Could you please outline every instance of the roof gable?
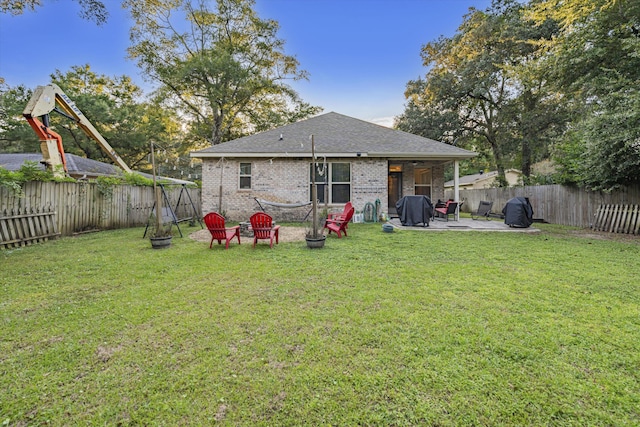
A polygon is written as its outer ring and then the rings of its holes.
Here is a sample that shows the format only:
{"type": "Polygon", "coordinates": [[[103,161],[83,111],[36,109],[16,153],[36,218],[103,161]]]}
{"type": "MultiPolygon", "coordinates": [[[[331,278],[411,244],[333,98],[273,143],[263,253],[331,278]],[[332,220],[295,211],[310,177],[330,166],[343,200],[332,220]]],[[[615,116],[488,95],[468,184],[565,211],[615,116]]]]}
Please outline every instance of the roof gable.
{"type": "Polygon", "coordinates": [[[191,153],[191,157],[223,157],[227,156],[248,157],[284,157],[288,156],[307,157],[311,155],[310,135],[313,135],[317,154],[326,156],[347,157],[361,156],[366,157],[402,157],[467,158],[474,157],[476,153],[437,141],[339,114],[334,112],[330,112],[278,128],[237,139],[191,153]]]}

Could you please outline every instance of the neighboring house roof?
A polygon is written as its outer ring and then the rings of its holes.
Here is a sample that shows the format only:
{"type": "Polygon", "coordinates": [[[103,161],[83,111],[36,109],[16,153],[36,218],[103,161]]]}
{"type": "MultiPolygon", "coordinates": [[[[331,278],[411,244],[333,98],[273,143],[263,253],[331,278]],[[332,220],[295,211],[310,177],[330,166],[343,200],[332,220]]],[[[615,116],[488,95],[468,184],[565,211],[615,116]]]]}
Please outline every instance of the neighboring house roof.
{"type": "MultiPolygon", "coordinates": [[[[489,172],[480,172],[476,174],[467,175],[459,177],[459,187],[469,187],[482,188],[483,186],[490,187],[498,176],[498,171],[491,171],[489,172]]],[[[516,185],[519,177],[523,174],[521,172],[515,169],[509,169],[505,171],[509,185],[516,185]]],[[[452,179],[444,183],[444,188],[454,187],[454,182],[452,179]]]]}
{"type": "Polygon", "coordinates": [[[311,157],[310,135],[314,136],[316,155],[331,157],[374,157],[418,159],[464,159],[474,157],[476,153],[437,141],[339,114],[334,112],[330,112],[278,128],[233,140],[191,153],[192,157],[200,158],[241,157],[311,157]]]}
{"type": "MultiPolygon", "coordinates": [[[[122,175],[122,170],[118,167],[114,165],[97,161],[65,152],[68,174],[75,178],[95,178],[99,176],[118,176],[122,175]]],[[[27,161],[36,162],[40,170],[45,170],[45,166],[40,162],[43,158],[42,153],[0,153],[0,167],[13,171],[20,169],[23,164],[27,161]]],[[[162,181],[169,181],[176,184],[194,184],[193,182],[173,178],[159,177],[162,181]]],[[[147,173],[133,171],[151,180],[153,175],[147,173]]]]}
{"type": "MultiPolygon", "coordinates": [[[[65,157],[69,174],[75,176],[87,175],[88,177],[105,176],[115,176],[121,174],[121,169],[113,165],[78,156],[66,152],[65,157]]],[[[35,162],[42,171],[46,168],[41,162],[43,158],[42,153],[11,153],[9,154],[0,154],[0,166],[8,170],[18,170],[26,161],[35,162]]]]}

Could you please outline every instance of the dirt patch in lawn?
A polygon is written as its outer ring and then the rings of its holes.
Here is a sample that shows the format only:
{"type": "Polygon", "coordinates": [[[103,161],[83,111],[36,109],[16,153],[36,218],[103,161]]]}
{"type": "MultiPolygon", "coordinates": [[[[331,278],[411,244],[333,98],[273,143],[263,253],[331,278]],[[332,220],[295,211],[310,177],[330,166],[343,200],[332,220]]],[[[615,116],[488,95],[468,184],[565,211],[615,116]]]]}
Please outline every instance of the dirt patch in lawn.
{"type": "MultiPolygon", "coordinates": [[[[306,231],[304,227],[287,227],[281,226],[279,232],[279,242],[289,242],[304,241],[305,237],[306,231]]],[[[209,243],[211,240],[211,235],[207,229],[204,229],[190,234],[189,237],[194,240],[201,242],[209,243]]],[[[241,241],[253,241],[252,237],[241,236],[241,241]]]]}
{"type": "Polygon", "coordinates": [[[640,244],[640,236],[631,234],[614,233],[610,232],[604,232],[596,231],[588,229],[584,229],[580,230],[576,230],[569,233],[571,235],[585,238],[603,240],[611,240],[623,242],[640,244]]]}

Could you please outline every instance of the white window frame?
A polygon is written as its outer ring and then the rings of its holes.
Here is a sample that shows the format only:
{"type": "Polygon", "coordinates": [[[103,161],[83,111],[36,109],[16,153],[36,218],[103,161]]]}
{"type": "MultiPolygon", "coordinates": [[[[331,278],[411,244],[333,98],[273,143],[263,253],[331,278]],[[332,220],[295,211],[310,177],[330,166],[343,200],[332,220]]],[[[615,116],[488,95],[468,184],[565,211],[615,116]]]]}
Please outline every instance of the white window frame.
{"type": "MultiPolygon", "coordinates": [[[[338,161],[336,162],[326,162],[326,168],[327,168],[326,172],[328,192],[328,197],[329,199],[327,203],[330,205],[337,204],[344,204],[350,200],[351,200],[351,194],[353,186],[352,179],[352,162],[342,162],[338,161]],[[349,165],[349,181],[347,182],[340,181],[334,182],[332,180],[332,172],[334,164],[345,164],[349,165]],[[347,200],[343,202],[334,202],[333,199],[332,185],[349,185],[349,195],[347,200]]],[[[311,200],[311,184],[312,186],[311,168],[314,163],[312,161],[309,165],[309,200],[311,200]]],[[[321,195],[320,185],[324,185],[325,184],[324,180],[320,181],[316,180],[316,183],[319,187],[318,193],[318,197],[321,201],[324,194],[321,195]]]]}
{"type": "Polygon", "coordinates": [[[416,191],[418,187],[429,187],[429,194],[427,195],[431,200],[433,189],[433,168],[419,167],[421,168],[415,168],[414,171],[414,194],[418,195],[418,192],[416,191]],[[430,182],[427,184],[419,184],[416,179],[417,173],[415,172],[422,169],[428,169],[430,172],[430,182]]]}
{"type": "Polygon", "coordinates": [[[239,179],[238,183],[239,187],[237,187],[241,190],[248,190],[252,189],[252,180],[253,182],[252,175],[252,163],[248,162],[240,162],[239,165],[239,179]],[[249,180],[249,186],[247,187],[243,187],[242,180],[244,178],[248,178],[249,180]],[[249,167],[249,174],[243,173],[243,165],[248,165],[249,167]]]}

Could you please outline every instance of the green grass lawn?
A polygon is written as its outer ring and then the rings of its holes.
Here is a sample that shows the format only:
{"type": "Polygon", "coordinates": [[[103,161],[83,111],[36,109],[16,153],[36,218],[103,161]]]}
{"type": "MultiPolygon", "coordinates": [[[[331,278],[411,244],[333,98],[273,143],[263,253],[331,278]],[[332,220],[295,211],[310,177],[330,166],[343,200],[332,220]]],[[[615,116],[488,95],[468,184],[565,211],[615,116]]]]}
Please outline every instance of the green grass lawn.
{"type": "Polygon", "coordinates": [[[640,425],[640,245],[637,239],[617,241],[585,237],[566,228],[544,225],[540,234],[472,232],[382,232],[379,224],[352,224],[347,238],[328,237],[324,250],[308,250],[303,242],[253,246],[248,238],[228,249],[177,237],[169,250],[152,250],[141,229],[109,231],[65,239],[0,253],[0,425],[244,425],[248,426],[391,425],[524,425],[623,426],[640,425]]]}

